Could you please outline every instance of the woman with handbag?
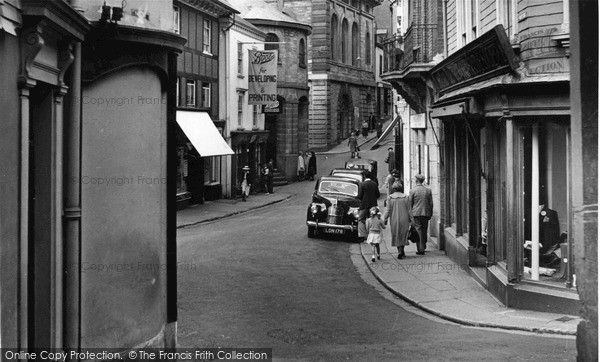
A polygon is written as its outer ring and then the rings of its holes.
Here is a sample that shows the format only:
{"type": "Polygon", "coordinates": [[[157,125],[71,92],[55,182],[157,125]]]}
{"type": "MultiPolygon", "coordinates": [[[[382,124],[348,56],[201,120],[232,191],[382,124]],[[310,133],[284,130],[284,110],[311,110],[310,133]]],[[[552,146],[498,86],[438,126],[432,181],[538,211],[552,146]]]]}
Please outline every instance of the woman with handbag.
{"type": "Polygon", "coordinates": [[[387,197],[386,202],[387,207],[383,219],[384,224],[386,224],[389,219],[390,221],[391,237],[391,245],[398,247],[398,259],[403,259],[405,256],[404,247],[408,245],[408,241],[410,226],[412,223],[412,215],[410,203],[408,196],[402,192],[404,190],[402,181],[397,181],[393,183],[392,188],[393,193],[387,197]]]}

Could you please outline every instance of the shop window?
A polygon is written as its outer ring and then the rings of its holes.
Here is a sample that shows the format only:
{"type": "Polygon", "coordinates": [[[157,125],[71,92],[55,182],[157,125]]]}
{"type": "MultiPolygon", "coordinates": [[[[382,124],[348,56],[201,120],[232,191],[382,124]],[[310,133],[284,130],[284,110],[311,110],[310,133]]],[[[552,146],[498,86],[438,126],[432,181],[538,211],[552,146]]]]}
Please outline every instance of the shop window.
{"type": "Polygon", "coordinates": [[[211,106],[211,84],[208,82],[202,82],[202,107],[205,108],[210,108],[211,106]]]}
{"type": "Polygon", "coordinates": [[[539,280],[562,283],[571,279],[568,273],[568,266],[571,259],[567,233],[569,222],[569,200],[567,190],[569,190],[567,171],[569,167],[568,162],[568,135],[566,126],[551,122],[541,122],[522,129],[523,141],[523,172],[521,183],[523,189],[524,249],[524,277],[539,280]],[[534,245],[539,245],[538,254],[533,252],[534,245]]]}
{"type": "Polygon", "coordinates": [[[180,84],[180,77],[177,77],[176,80],[176,90],[175,88],[176,96],[176,106],[180,106],[180,94],[179,90],[180,84]]]}
{"type": "Polygon", "coordinates": [[[258,105],[253,105],[253,128],[257,128],[258,126],[258,122],[260,106],[258,105]]]}
{"type": "Polygon", "coordinates": [[[193,80],[187,80],[186,83],[186,106],[191,107],[195,107],[196,105],[196,82],[193,80]]]}
{"type": "Polygon", "coordinates": [[[178,147],[177,150],[178,165],[177,170],[177,177],[176,182],[177,194],[182,194],[187,191],[187,187],[185,179],[188,175],[188,163],[185,157],[186,152],[185,151],[185,147],[178,147]]]}
{"type": "Polygon", "coordinates": [[[204,182],[206,186],[214,186],[220,184],[221,176],[220,178],[221,172],[221,166],[222,156],[216,156],[212,157],[204,157],[204,182]]]}
{"type": "Polygon", "coordinates": [[[210,20],[205,19],[203,22],[203,52],[206,53],[211,54],[211,29],[212,25],[210,20]]]}

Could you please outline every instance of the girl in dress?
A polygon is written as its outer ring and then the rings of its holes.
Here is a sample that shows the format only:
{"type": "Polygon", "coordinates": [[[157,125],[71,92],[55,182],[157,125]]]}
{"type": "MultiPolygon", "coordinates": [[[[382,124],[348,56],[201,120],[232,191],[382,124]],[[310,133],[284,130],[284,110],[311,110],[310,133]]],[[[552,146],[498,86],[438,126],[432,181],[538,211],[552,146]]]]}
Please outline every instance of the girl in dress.
{"type": "Polygon", "coordinates": [[[375,262],[375,257],[380,260],[380,245],[383,241],[382,233],[385,226],[383,222],[380,218],[381,214],[379,209],[376,205],[370,209],[370,216],[366,223],[366,227],[368,231],[368,236],[365,242],[372,246],[372,262],[375,262]]]}

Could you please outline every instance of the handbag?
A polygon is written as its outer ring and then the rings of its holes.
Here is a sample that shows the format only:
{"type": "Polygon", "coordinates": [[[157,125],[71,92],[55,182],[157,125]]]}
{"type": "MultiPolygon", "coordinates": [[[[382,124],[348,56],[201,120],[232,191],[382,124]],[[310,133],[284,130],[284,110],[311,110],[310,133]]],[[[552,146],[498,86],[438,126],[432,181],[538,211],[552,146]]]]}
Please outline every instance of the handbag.
{"type": "Polygon", "coordinates": [[[413,225],[410,225],[408,240],[413,243],[419,243],[419,235],[416,229],[413,225]]]}

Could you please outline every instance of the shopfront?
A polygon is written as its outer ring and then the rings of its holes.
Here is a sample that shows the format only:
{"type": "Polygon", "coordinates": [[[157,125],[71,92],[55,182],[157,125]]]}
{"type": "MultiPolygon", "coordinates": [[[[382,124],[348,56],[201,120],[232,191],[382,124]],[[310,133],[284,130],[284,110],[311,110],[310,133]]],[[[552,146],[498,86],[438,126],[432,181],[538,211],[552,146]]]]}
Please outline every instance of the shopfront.
{"type": "Polygon", "coordinates": [[[519,71],[503,29],[494,29],[439,64],[431,72],[438,96],[429,113],[430,117],[442,120],[441,221],[444,234],[441,243],[449,256],[462,265],[469,265],[477,279],[509,307],[574,314],[578,314],[579,300],[575,287],[576,277],[573,273],[573,241],[569,232],[571,221],[570,136],[569,73],[534,75],[519,71]],[[462,74],[457,74],[454,67],[462,62],[472,66],[462,74]]]}
{"type": "Polygon", "coordinates": [[[250,166],[251,193],[260,192],[260,172],[261,166],[268,162],[267,155],[267,149],[266,147],[270,132],[262,130],[248,131],[240,131],[231,131],[231,141],[232,147],[235,152],[232,164],[232,187],[231,194],[236,196],[241,195],[241,184],[243,176],[242,168],[245,166],[250,166]]]}
{"type": "Polygon", "coordinates": [[[177,200],[180,208],[189,203],[200,203],[221,198],[222,194],[222,168],[224,163],[223,156],[235,154],[223,138],[222,131],[224,125],[213,121],[206,112],[194,111],[185,111],[177,110],[177,122],[181,129],[177,154],[178,158],[177,177],[177,200]]]}

